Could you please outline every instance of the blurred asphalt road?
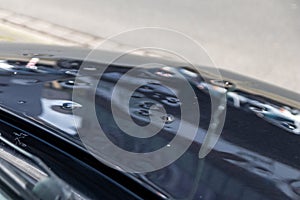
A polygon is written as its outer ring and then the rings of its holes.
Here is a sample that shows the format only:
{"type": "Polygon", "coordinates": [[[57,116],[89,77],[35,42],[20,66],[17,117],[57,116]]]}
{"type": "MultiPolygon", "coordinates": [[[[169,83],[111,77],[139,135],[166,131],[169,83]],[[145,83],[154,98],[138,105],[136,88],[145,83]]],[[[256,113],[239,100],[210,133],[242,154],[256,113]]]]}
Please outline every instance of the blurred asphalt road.
{"type": "MultiPolygon", "coordinates": [[[[256,0],[217,0],[201,1],[197,0],[175,1],[152,1],[130,0],[125,1],[117,0],[106,1],[102,0],[91,0],[87,1],[79,0],[1,0],[0,7],[12,11],[34,17],[66,27],[101,37],[108,37],[130,29],[141,27],[150,26],[170,28],[186,34],[202,44],[218,67],[223,68],[268,82],[291,90],[300,93],[300,0],[270,0],[266,1],[256,0]]],[[[126,42],[131,45],[135,45],[134,40],[126,42]]],[[[169,44],[177,43],[170,38],[169,44]]]]}
{"type": "Polygon", "coordinates": [[[47,44],[60,44],[53,40],[30,32],[23,29],[19,29],[18,27],[13,27],[10,25],[4,24],[0,24],[0,41],[22,43],[35,43],[40,44],[38,43],[47,44]]]}

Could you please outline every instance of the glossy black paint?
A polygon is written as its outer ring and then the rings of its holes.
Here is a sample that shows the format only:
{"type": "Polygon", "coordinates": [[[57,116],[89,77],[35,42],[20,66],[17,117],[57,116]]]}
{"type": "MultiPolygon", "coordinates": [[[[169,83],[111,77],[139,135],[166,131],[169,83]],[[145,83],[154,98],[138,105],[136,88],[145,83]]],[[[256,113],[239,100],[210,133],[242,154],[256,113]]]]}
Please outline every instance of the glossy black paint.
{"type": "MultiPolygon", "coordinates": [[[[264,83],[225,71],[221,71],[224,80],[215,79],[213,75],[205,73],[202,77],[184,64],[157,59],[128,56],[108,68],[99,83],[96,95],[98,119],[107,136],[112,142],[125,150],[142,153],[156,150],[168,144],[176,132],[180,115],[180,101],[172,92],[160,84],[160,80],[181,81],[175,77],[177,73],[183,74],[193,87],[196,95],[193,100],[199,103],[201,115],[198,134],[190,147],[182,157],[165,168],[147,174],[124,174],[101,163],[91,156],[82,146],[72,119],[72,109],[81,109],[72,99],[72,89],[79,88],[88,94],[91,81],[99,68],[104,67],[109,57],[113,57],[113,53],[99,52],[99,61],[86,61],[95,71],[88,70],[80,75],[80,84],[74,82],[77,71],[88,52],[75,49],[33,46],[29,48],[24,46],[16,47],[7,45],[2,51],[2,63],[0,63],[0,101],[2,109],[1,114],[1,134],[26,150],[40,157],[47,164],[64,180],[92,198],[119,199],[143,198],[208,199],[300,199],[300,153],[298,149],[300,144],[299,117],[299,95],[264,83]],[[157,62],[172,67],[167,70],[159,68],[139,69],[128,84],[138,84],[140,79],[149,80],[149,84],[140,87],[134,94],[130,102],[130,111],[135,122],[142,125],[149,122],[149,106],[155,104],[162,105],[170,116],[165,119],[170,121],[158,135],[149,139],[135,139],[123,133],[117,126],[111,114],[110,106],[112,90],[120,77],[130,69],[140,64],[157,62]],[[211,153],[204,159],[198,159],[198,153],[211,120],[211,102],[208,90],[218,93],[227,93],[227,111],[225,124],[221,137],[211,153]],[[25,67],[32,57],[40,58],[36,71],[25,67]],[[11,110],[12,115],[6,113],[11,110]]],[[[89,123],[81,116],[74,116],[78,123],[89,123]]],[[[191,110],[191,118],[196,111],[191,110]]],[[[126,105],[119,105],[121,110],[126,105]]]]}

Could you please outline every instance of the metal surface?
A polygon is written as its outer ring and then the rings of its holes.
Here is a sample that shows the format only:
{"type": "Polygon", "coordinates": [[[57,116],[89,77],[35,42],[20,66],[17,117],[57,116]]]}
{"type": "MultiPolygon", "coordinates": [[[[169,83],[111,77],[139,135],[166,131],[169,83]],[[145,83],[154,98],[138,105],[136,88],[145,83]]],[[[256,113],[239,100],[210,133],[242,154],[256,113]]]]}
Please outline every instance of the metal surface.
{"type": "MultiPolygon", "coordinates": [[[[162,169],[152,172],[134,175],[142,186],[162,197],[179,199],[184,198],[213,200],[218,199],[300,199],[300,154],[298,150],[300,143],[300,132],[299,95],[263,83],[256,80],[246,78],[221,70],[224,80],[215,80],[213,75],[203,72],[202,76],[206,76],[208,82],[185,66],[178,63],[156,60],[170,67],[169,70],[158,68],[140,68],[127,84],[138,84],[141,79],[150,81],[147,85],[139,88],[131,98],[129,109],[133,119],[139,124],[147,124],[154,104],[157,109],[163,106],[167,112],[168,116],[161,116],[166,123],[163,129],[158,135],[149,139],[134,139],[123,133],[116,124],[111,113],[111,102],[119,99],[110,99],[114,86],[122,75],[136,65],[151,61],[151,58],[145,58],[129,56],[114,66],[110,66],[103,75],[97,89],[95,107],[99,114],[98,119],[108,138],[115,144],[128,151],[140,153],[153,151],[167,145],[174,136],[180,117],[179,106],[185,102],[180,102],[172,92],[158,83],[161,79],[177,80],[172,74],[177,73],[183,74],[193,87],[196,95],[193,100],[200,104],[201,118],[199,124],[191,124],[199,127],[197,135],[189,149],[177,161],[162,169]],[[224,128],[220,138],[211,153],[203,159],[198,159],[198,153],[209,125],[212,114],[208,89],[214,92],[209,95],[225,93],[227,97],[227,114],[224,128]]],[[[35,68],[25,67],[32,58],[23,55],[26,51],[9,47],[6,55],[3,54],[0,64],[0,106],[39,126],[50,131],[48,136],[41,136],[34,133],[29,137],[19,137],[11,133],[11,138],[15,138],[16,144],[26,149],[34,148],[41,149],[31,142],[32,136],[41,137],[51,137],[62,142],[50,144],[60,148],[59,144],[69,143],[79,150],[82,145],[74,123],[84,128],[89,122],[83,116],[73,115],[72,111],[83,108],[79,103],[72,101],[72,90],[79,87],[87,96],[91,87],[90,83],[98,69],[104,66],[105,60],[112,54],[105,52],[99,52],[99,58],[97,62],[86,61],[90,67],[82,74],[76,74],[86,52],[67,48],[49,50],[47,55],[38,56],[45,51],[46,47],[33,46],[29,52],[37,54],[33,57],[39,58],[35,68]],[[80,82],[75,81],[75,75],[79,75],[80,82]]],[[[126,109],[125,105],[118,105],[120,110],[126,109]]],[[[62,165],[71,165],[60,160],[62,165]]],[[[194,111],[190,111],[192,116],[194,111]]]]}

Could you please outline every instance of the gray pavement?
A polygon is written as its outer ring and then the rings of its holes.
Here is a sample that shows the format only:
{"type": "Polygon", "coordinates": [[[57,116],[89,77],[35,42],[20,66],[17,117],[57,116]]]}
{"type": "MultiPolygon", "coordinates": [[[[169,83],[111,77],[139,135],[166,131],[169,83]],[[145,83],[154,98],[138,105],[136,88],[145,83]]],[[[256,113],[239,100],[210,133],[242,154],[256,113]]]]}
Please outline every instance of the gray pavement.
{"type": "MultiPolygon", "coordinates": [[[[0,7],[18,13],[33,17],[102,38],[106,38],[124,31],[140,27],[150,26],[170,28],[188,35],[203,45],[218,67],[223,68],[268,82],[288,89],[300,93],[300,64],[300,0],[271,0],[267,1],[255,0],[217,0],[203,1],[199,0],[171,1],[112,0],[108,1],[100,0],[53,0],[49,1],[41,0],[1,0],[0,7]]],[[[170,38],[168,42],[176,48],[176,42],[170,38]]],[[[134,46],[135,40],[127,41],[127,43],[134,46]]]]}
{"type": "Polygon", "coordinates": [[[63,42],[59,42],[52,38],[46,37],[44,35],[40,35],[34,32],[34,33],[28,30],[21,28],[17,26],[13,26],[10,24],[6,24],[0,23],[0,42],[5,42],[24,43],[43,44],[55,44],[59,45],[60,44],[64,44],[63,42]]]}

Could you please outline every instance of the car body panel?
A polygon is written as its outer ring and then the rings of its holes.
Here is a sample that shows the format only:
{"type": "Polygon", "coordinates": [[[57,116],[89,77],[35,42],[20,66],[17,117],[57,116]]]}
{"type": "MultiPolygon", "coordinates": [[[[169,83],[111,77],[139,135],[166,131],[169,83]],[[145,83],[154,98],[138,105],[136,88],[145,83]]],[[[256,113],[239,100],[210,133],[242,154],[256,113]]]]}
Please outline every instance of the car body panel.
{"type": "MultiPolygon", "coordinates": [[[[163,79],[173,79],[177,72],[185,77],[195,90],[195,102],[199,104],[201,115],[199,124],[191,124],[198,127],[197,134],[188,150],[177,160],[168,166],[158,170],[142,174],[129,174],[143,186],[163,198],[170,198],[179,199],[184,198],[213,200],[218,199],[300,199],[300,153],[298,149],[300,144],[300,133],[299,94],[252,79],[229,72],[220,69],[223,80],[216,79],[214,75],[207,72],[205,67],[200,75],[184,64],[155,58],[147,58],[136,56],[127,56],[108,67],[97,86],[95,107],[99,114],[98,118],[103,129],[110,140],[119,147],[131,152],[142,153],[154,151],[166,145],[173,139],[180,120],[180,103],[171,91],[154,82],[163,79]],[[118,99],[111,99],[114,86],[120,78],[129,70],[141,64],[157,62],[170,67],[166,69],[158,68],[139,68],[139,74],[131,79],[127,84],[138,84],[143,79],[149,80],[149,84],[144,87],[139,87],[135,94],[139,98],[133,98],[130,105],[130,111],[134,119],[139,123],[149,123],[149,117],[145,114],[151,104],[161,104],[174,118],[171,123],[162,130],[158,136],[148,140],[142,139],[133,139],[120,130],[115,122],[111,112],[110,102],[115,101],[121,111],[127,109],[126,105],[118,104],[118,99]],[[220,137],[213,149],[205,158],[199,160],[198,153],[209,126],[211,118],[211,97],[215,94],[227,94],[227,107],[225,123],[220,137]],[[224,84],[224,80],[228,82],[228,87],[224,84]]],[[[105,66],[115,53],[98,51],[99,60],[84,60],[90,51],[80,49],[44,46],[12,45],[4,45],[0,52],[0,104],[2,109],[12,112],[17,116],[47,130],[55,138],[66,141],[77,148],[84,147],[77,132],[80,126],[88,123],[84,116],[73,115],[73,109],[81,109],[81,105],[72,99],[72,91],[77,88],[88,94],[95,76],[89,71],[84,74],[76,74],[82,62],[88,63],[97,69],[105,66]],[[26,67],[32,58],[39,58],[35,69],[26,67]]],[[[24,143],[28,149],[28,138],[24,143]]],[[[111,163],[105,163],[112,167],[111,163]]]]}

